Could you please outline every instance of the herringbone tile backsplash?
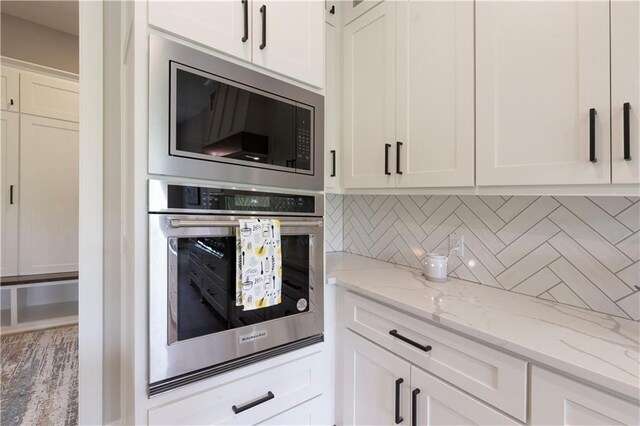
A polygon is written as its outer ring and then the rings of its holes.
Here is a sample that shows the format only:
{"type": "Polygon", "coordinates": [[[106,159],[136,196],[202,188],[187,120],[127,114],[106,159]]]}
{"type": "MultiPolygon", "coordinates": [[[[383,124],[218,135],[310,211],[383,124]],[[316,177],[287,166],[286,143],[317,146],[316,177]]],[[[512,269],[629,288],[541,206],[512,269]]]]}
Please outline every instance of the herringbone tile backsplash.
{"type": "Polygon", "coordinates": [[[417,268],[427,252],[448,253],[448,235],[455,232],[464,236],[465,258],[449,257],[449,276],[625,318],[640,320],[640,197],[450,196],[326,195],[326,251],[343,251],[417,268]]]}

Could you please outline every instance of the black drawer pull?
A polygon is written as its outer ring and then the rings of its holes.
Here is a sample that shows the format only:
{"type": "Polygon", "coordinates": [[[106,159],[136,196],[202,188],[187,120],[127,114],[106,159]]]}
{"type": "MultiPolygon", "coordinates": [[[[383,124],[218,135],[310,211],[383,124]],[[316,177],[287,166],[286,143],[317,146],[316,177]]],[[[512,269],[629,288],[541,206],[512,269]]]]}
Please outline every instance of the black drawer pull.
{"type": "Polygon", "coordinates": [[[242,0],[244,17],[243,21],[244,27],[244,34],[241,40],[242,40],[243,43],[247,41],[248,39],[248,4],[249,0],[242,0]]]}
{"type": "Polygon", "coordinates": [[[593,163],[597,162],[596,153],[596,121],[595,123],[597,113],[595,108],[591,108],[589,111],[589,134],[590,152],[589,161],[593,163]]]}
{"type": "Polygon", "coordinates": [[[400,414],[400,394],[401,384],[405,381],[401,378],[400,378],[395,381],[395,424],[399,424],[403,421],[403,417],[400,414]]]}
{"type": "Polygon", "coordinates": [[[417,397],[420,392],[421,392],[419,388],[417,388],[412,391],[412,426],[417,426],[417,397]]]}
{"type": "Polygon", "coordinates": [[[396,173],[398,174],[402,174],[401,167],[401,161],[400,156],[401,148],[403,145],[403,143],[399,141],[397,141],[396,160],[396,173]]]}
{"type": "Polygon", "coordinates": [[[336,175],[336,150],[331,150],[330,152],[332,155],[332,172],[330,176],[331,177],[335,177],[336,175]]]}
{"type": "Polygon", "coordinates": [[[14,203],[14,185],[10,185],[10,204],[13,205],[14,203]]]}
{"type": "Polygon", "coordinates": [[[404,336],[400,335],[397,331],[398,330],[390,330],[389,334],[409,344],[426,352],[428,352],[433,348],[429,345],[422,345],[404,336]]]}
{"type": "Polygon", "coordinates": [[[270,400],[275,398],[274,394],[270,390],[266,396],[240,406],[233,405],[232,408],[234,414],[238,414],[270,400]]]}
{"type": "Polygon", "coordinates": [[[262,50],[266,47],[266,28],[267,22],[266,13],[266,5],[262,5],[259,10],[260,10],[262,17],[262,42],[259,47],[261,51],[262,50]]]}
{"type": "Polygon", "coordinates": [[[387,175],[391,175],[391,173],[389,171],[389,149],[391,148],[391,144],[385,144],[385,157],[384,174],[387,175]]]}
{"type": "Polygon", "coordinates": [[[623,104],[623,126],[624,156],[624,160],[629,161],[631,160],[630,145],[630,112],[631,106],[629,102],[623,104]]]}

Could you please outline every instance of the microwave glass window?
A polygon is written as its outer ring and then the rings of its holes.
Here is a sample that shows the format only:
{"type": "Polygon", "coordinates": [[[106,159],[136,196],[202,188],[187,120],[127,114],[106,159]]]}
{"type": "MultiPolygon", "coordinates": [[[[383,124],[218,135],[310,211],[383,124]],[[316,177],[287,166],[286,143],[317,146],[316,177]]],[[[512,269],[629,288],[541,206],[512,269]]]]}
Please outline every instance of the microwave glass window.
{"type": "Polygon", "coordinates": [[[185,156],[196,154],[198,158],[225,159],[238,160],[257,167],[272,166],[311,171],[311,111],[284,99],[256,92],[218,80],[212,75],[206,76],[179,68],[174,68],[176,88],[175,99],[175,119],[174,123],[176,155],[185,156]]]}
{"type": "Polygon", "coordinates": [[[244,312],[242,306],[235,306],[235,277],[236,241],[234,236],[179,238],[177,243],[177,340],[181,341],[235,328],[271,320],[308,311],[310,266],[310,244],[308,235],[282,235],[282,259],[283,265],[282,288],[282,303],[271,307],[244,312]]]}

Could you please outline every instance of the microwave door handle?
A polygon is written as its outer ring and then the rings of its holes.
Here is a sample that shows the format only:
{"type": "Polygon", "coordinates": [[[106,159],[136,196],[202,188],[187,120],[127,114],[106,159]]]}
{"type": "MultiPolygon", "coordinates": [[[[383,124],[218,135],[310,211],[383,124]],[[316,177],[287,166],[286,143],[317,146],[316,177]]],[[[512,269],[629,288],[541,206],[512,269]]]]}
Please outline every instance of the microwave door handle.
{"type": "MultiPolygon", "coordinates": [[[[230,220],[224,221],[202,220],[188,220],[169,218],[168,221],[168,226],[172,228],[189,228],[196,227],[194,228],[209,227],[234,227],[239,225],[237,221],[230,220]]],[[[281,221],[281,226],[284,227],[309,227],[307,226],[320,227],[324,226],[322,220],[318,220],[316,221],[281,221]]]]}

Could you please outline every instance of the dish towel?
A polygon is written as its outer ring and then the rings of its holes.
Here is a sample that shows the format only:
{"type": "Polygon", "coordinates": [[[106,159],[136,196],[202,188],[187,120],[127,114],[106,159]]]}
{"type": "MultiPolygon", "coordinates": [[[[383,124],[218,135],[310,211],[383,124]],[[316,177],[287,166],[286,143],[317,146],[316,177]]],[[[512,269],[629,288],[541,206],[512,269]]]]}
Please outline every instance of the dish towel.
{"type": "Polygon", "coordinates": [[[239,226],[236,231],[237,258],[236,265],[236,306],[243,306],[244,311],[253,310],[281,304],[282,270],[282,262],[280,228],[280,221],[272,219],[239,219],[239,226]]]}

